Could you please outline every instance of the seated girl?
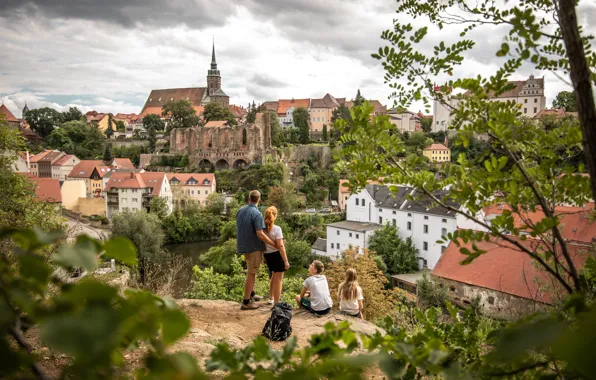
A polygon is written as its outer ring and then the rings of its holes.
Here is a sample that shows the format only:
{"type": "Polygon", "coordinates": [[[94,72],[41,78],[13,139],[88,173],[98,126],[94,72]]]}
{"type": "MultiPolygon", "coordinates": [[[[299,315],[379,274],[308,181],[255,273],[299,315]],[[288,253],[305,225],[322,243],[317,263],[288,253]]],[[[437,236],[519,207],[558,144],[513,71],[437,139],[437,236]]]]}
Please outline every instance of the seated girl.
{"type": "Polygon", "coordinates": [[[363,319],[362,309],[363,311],[363,295],[362,288],[358,285],[356,269],[350,268],[345,272],[345,281],[340,284],[338,290],[338,297],[340,300],[340,311],[350,316],[351,316],[363,319]]]}

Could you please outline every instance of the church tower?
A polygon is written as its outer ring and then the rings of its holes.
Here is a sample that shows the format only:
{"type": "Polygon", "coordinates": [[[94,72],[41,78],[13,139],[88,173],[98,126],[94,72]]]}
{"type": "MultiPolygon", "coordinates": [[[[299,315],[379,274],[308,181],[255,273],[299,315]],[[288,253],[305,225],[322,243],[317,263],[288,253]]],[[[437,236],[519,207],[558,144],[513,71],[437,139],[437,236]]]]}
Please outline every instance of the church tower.
{"type": "Polygon", "coordinates": [[[208,72],[207,79],[208,95],[211,96],[216,94],[217,90],[221,88],[221,79],[220,72],[217,68],[217,64],[215,54],[215,49],[213,41],[211,66],[208,72]]]}
{"type": "Polygon", "coordinates": [[[25,118],[26,113],[30,110],[29,109],[26,102],[25,101],[25,105],[22,111],[22,118],[25,118]]]}

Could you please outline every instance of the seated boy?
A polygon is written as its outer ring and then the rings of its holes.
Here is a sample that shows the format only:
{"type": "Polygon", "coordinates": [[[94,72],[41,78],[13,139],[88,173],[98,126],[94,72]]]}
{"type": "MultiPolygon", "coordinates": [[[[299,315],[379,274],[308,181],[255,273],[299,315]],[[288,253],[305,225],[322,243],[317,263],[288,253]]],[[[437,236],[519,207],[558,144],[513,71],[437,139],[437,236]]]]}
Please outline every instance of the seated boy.
{"type": "Polygon", "coordinates": [[[304,281],[302,290],[300,294],[296,296],[296,300],[299,306],[317,315],[324,315],[328,313],[333,305],[329,290],[328,283],[326,277],[322,274],[324,270],[324,264],[316,259],[310,265],[308,269],[310,276],[304,281]],[[307,292],[309,292],[309,297],[305,297],[307,292]]]}

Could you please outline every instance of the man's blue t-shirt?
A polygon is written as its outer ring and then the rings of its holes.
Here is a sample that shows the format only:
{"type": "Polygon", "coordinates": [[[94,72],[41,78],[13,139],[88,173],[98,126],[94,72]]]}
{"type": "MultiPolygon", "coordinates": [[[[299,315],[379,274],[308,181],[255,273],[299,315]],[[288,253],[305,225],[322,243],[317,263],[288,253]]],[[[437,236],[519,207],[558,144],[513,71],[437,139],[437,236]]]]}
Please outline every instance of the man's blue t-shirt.
{"type": "Polygon", "coordinates": [[[252,204],[249,204],[241,208],[237,213],[237,249],[238,253],[245,254],[257,251],[265,251],[265,244],[258,238],[257,233],[258,230],[264,230],[265,226],[263,216],[256,206],[252,204]]]}

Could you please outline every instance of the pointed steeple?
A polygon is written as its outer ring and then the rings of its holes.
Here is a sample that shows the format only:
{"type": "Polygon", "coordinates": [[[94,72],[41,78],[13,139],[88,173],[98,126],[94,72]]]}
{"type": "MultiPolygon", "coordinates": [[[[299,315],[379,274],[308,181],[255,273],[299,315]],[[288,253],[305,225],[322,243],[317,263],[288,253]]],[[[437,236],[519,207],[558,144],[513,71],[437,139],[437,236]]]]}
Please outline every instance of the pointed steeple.
{"type": "Polygon", "coordinates": [[[25,105],[22,111],[22,116],[25,117],[25,115],[29,110],[28,105],[27,107],[27,102],[25,102],[25,105]]]}
{"type": "Polygon", "coordinates": [[[213,70],[217,70],[216,56],[215,55],[214,39],[213,38],[212,54],[211,69],[213,70]]]}

